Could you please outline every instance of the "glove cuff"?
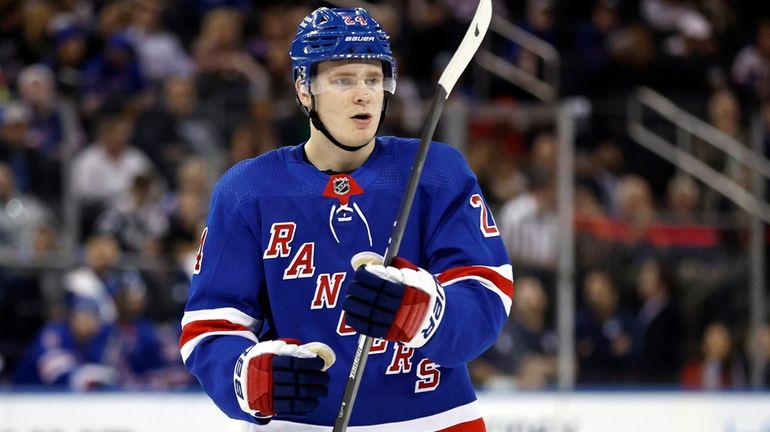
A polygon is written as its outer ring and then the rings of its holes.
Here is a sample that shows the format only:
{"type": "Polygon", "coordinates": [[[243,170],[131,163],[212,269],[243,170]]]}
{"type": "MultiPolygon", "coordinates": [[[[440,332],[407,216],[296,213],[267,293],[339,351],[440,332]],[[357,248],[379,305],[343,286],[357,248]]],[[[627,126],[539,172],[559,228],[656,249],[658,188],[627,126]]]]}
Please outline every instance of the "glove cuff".
{"type": "Polygon", "coordinates": [[[402,344],[409,348],[420,348],[427,344],[434,335],[444,316],[446,296],[443,288],[433,275],[421,268],[417,268],[412,270],[406,268],[401,271],[404,276],[404,284],[419,290],[429,296],[428,306],[415,334],[407,341],[402,344]]]}
{"type": "MultiPolygon", "coordinates": [[[[272,369],[272,359],[273,355],[265,355],[264,344],[277,345],[286,343],[282,341],[269,341],[261,342],[248,348],[241,354],[236,362],[233,375],[234,389],[239,406],[243,411],[260,419],[268,419],[272,417],[273,412],[262,412],[252,407],[249,401],[255,399],[255,394],[256,386],[251,382],[258,381],[262,381],[266,378],[270,381],[269,384],[265,382],[263,386],[269,390],[272,386],[272,381],[271,377],[272,369]],[[259,356],[263,356],[259,361],[259,368],[265,368],[257,373],[260,376],[254,376],[256,371],[250,370],[250,362],[259,356]]],[[[269,406],[269,411],[272,411],[272,406],[269,406]]],[[[272,405],[272,399],[269,404],[272,405]]]]}

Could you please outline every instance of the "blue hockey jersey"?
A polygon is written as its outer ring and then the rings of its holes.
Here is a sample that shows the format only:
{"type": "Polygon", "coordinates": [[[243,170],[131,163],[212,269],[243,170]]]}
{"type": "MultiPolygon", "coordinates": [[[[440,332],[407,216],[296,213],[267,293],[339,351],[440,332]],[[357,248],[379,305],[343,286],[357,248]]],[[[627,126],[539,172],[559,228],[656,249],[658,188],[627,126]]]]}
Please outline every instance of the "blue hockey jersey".
{"type": "Polygon", "coordinates": [[[14,374],[14,385],[41,385],[84,390],[104,388],[141,389],[163,387],[164,377],[169,371],[167,363],[162,357],[161,345],[154,324],[145,320],[138,320],[131,324],[111,324],[102,326],[86,341],[79,341],[69,324],[65,322],[52,322],[44,327],[27,349],[14,374]]]}
{"type": "MultiPolygon", "coordinates": [[[[316,169],[303,155],[303,146],[285,147],[237,164],[221,177],[215,188],[182,324],[181,353],[186,365],[217,405],[230,417],[255,421],[239,408],[233,388],[233,367],[241,351],[258,341],[284,337],[327,343],[335,352],[338,360],[329,370],[331,381],[328,397],[322,398],[320,408],[304,418],[278,416],[256,430],[329,430],[334,423],[359,336],[345,323],[342,308],[346,281],[352,277],[351,257],[362,251],[385,252],[419,140],[380,136],[367,162],[350,174],[330,175],[316,169]]],[[[350,421],[351,431],[380,431],[439,430],[476,421],[481,417],[465,364],[485,351],[495,340],[508,314],[513,294],[512,269],[502,241],[475,178],[459,151],[435,141],[431,146],[398,255],[433,273],[445,288],[447,311],[433,339],[418,351],[378,339],[373,344],[350,421]]]]}

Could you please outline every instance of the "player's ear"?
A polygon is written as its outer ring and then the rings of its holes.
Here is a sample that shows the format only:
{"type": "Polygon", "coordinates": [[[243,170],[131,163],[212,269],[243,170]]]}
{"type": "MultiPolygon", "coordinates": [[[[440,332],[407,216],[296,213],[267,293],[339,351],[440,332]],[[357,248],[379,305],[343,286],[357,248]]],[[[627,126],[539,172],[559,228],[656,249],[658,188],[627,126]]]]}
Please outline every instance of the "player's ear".
{"type": "Polygon", "coordinates": [[[299,77],[295,82],[295,90],[300,103],[307,108],[310,108],[312,102],[310,94],[309,94],[307,86],[303,86],[299,77]]]}

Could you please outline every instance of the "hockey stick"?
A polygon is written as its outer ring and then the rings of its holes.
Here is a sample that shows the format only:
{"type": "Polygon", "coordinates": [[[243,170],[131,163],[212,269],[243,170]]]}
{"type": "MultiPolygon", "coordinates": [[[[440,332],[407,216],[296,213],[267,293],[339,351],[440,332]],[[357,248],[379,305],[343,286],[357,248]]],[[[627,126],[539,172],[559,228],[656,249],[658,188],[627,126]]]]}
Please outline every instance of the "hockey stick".
{"type": "MultiPolygon", "coordinates": [[[[491,20],[492,8],[491,0],[480,0],[478,7],[462,41],[440,77],[435,95],[421,135],[421,141],[414,159],[405,193],[403,197],[384,258],[385,265],[389,265],[398,252],[423,168],[434,132],[446,101],[452,89],[478,49],[488,29],[491,20]]],[[[356,352],[353,360],[333,432],[344,432],[347,428],[368,356],[374,339],[370,336],[360,335],[356,352]]]]}

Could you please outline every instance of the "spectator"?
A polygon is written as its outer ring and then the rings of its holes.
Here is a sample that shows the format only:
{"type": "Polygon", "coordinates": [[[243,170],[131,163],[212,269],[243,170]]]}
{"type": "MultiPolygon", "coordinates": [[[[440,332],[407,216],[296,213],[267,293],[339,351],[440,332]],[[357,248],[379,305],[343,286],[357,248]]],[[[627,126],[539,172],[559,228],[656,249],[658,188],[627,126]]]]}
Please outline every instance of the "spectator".
{"type": "MultiPolygon", "coordinates": [[[[465,29],[465,24],[460,25],[453,13],[452,9],[448,7],[440,1],[433,1],[419,0],[408,2],[402,11],[405,18],[405,30],[401,40],[408,41],[409,47],[402,51],[403,65],[398,71],[404,71],[403,75],[409,76],[415,79],[424,96],[426,88],[432,88],[436,78],[436,65],[444,63],[447,52],[453,52],[456,48],[465,29]]],[[[392,29],[385,27],[389,33],[392,29]]],[[[393,51],[401,51],[397,48],[393,51]]]]}
{"type": "Polygon", "coordinates": [[[101,53],[90,59],[85,66],[83,96],[81,109],[85,115],[89,117],[102,110],[125,106],[130,112],[138,112],[144,109],[149,103],[145,79],[132,41],[123,33],[115,33],[108,38],[101,53]]]}
{"type": "Polygon", "coordinates": [[[63,98],[79,103],[82,89],[84,85],[84,71],[87,54],[87,33],[80,28],[70,25],[57,30],[54,36],[54,47],[52,55],[47,59],[46,63],[52,70],[55,77],[56,87],[63,98]]]}
{"type": "Polygon", "coordinates": [[[763,323],[756,331],[752,331],[746,336],[744,351],[744,361],[746,370],[750,370],[750,365],[756,355],[763,363],[764,368],[761,372],[761,385],[766,387],[770,385],[770,323],[763,323]]]}
{"type": "MultiPolygon", "coordinates": [[[[521,28],[551,45],[557,45],[557,36],[555,22],[555,2],[551,0],[527,0],[526,5],[526,13],[523,19],[515,21],[521,28]]],[[[506,57],[522,69],[535,77],[540,75],[541,61],[539,57],[533,52],[525,48],[513,43],[509,43],[506,49],[506,57]]]]}
{"type": "Polygon", "coordinates": [[[117,309],[117,322],[109,327],[109,338],[112,346],[117,347],[115,351],[107,352],[104,361],[115,366],[115,384],[123,390],[150,389],[167,389],[190,383],[190,375],[185,372],[178,356],[171,359],[164,356],[166,352],[159,335],[157,325],[146,318],[144,314],[147,299],[145,286],[140,283],[122,285],[113,294],[117,309]]]}
{"type": "Polygon", "coordinates": [[[637,316],[638,323],[641,331],[641,344],[637,370],[639,382],[650,384],[675,384],[678,379],[679,370],[681,364],[683,325],[675,300],[672,296],[673,284],[672,275],[657,262],[650,260],[643,264],[637,277],[637,292],[642,302],[642,306],[637,316]]]}
{"type": "MultiPolygon", "coordinates": [[[[275,133],[279,142],[300,142],[308,139],[310,132],[306,119],[296,108],[296,97],[292,75],[285,72],[291,67],[290,60],[286,55],[290,48],[291,42],[295,34],[295,25],[312,11],[306,6],[286,4],[282,2],[274,2],[274,4],[265,8],[259,19],[259,34],[250,42],[250,52],[264,66],[269,78],[269,86],[268,91],[270,98],[269,103],[260,103],[260,109],[269,112],[269,119],[275,129],[275,133]]],[[[264,121],[264,115],[259,115],[260,120],[264,121]]],[[[397,93],[401,92],[400,85],[397,93]]]]}
{"type": "Polygon", "coordinates": [[[646,231],[655,221],[657,216],[654,206],[652,192],[649,183],[643,177],[633,174],[628,174],[621,177],[616,191],[616,195],[615,199],[618,204],[618,217],[629,224],[629,240],[631,244],[639,242],[643,242],[646,231]]]}
{"type": "Polygon", "coordinates": [[[205,226],[205,207],[206,198],[186,190],[179,194],[174,212],[170,216],[168,233],[164,240],[166,250],[176,262],[178,269],[183,271],[185,278],[190,280],[199,244],[199,234],[205,226]]]}
{"type": "Polygon", "coordinates": [[[663,41],[663,52],[672,57],[684,57],[713,54],[716,49],[712,26],[706,17],[696,11],[688,10],[679,17],[676,23],[676,32],[663,41]]]}
{"type": "Polygon", "coordinates": [[[95,21],[95,16],[94,12],[95,6],[93,1],[87,0],[60,0],[57,2],[58,10],[54,20],[65,25],[74,25],[81,28],[85,28],[95,21]]]}
{"type": "Polygon", "coordinates": [[[242,46],[242,17],[235,10],[223,8],[210,10],[204,18],[202,30],[192,49],[193,55],[198,71],[198,88],[206,118],[213,119],[221,135],[229,139],[229,132],[237,125],[251,116],[266,112],[263,106],[269,102],[269,77],[265,69],[251,58],[242,46]]]}
{"type": "Polygon", "coordinates": [[[40,385],[60,387],[80,391],[95,390],[115,385],[116,371],[103,363],[109,337],[109,330],[100,317],[98,304],[94,299],[87,297],[72,296],[69,305],[69,312],[66,321],[54,321],[45,326],[28,348],[15,371],[13,383],[17,385],[40,385]]]}
{"type": "Polygon", "coordinates": [[[21,193],[30,194],[55,203],[61,195],[61,178],[57,176],[59,165],[57,161],[37,151],[34,147],[30,130],[31,113],[27,105],[20,102],[11,102],[3,108],[0,114],[0,162],[6,163],[13,171],[17,188],[21,193]]]}
{"type": "Polygon", "coordinates": [[[633,363],[639,347],[638,332],[632,314],[621,308],[619,294],[609,274],[603,271],[592,271],[585,276],[583,287],[584,304],[578,311],[576,323],[576,346],[578,365],[578,382],[582,384],[591,384],[626,383],[630,381],[633,363]]]}
{"type": "Polygon", "coordinates": [[[720,322],[713,322],[707,326],[703,333],[701,348],[701,354],[699,358],[688,362],[684,367],[680,376],[681,383],[686,389],[719,390],[739,387],[744,384],[745,379],[743,370],[734,358],[732,337],[726,325],[720,322]]]}
{"type": "Polygon", "coordinates": [[[179,292],[183,292],[182,296],[173,295],[173,302],[180,313],[185,300],[199,246],[200,234],[205,226],[206,210],[206,203],[209,199],[212,185],[211,175],[204,161],[194,157],[186,160],[180,167],[178,174],[178,187],[176,191],[170,194],[165,198],[169,223],[169,228],[163,240],[165,251],[173,262],[175,278],[179,283],[179,288],[174,288],[179,292]]]}
{"type": "Polygon", "coordinates": [[[50,41],[48,37],[48,28],[56,12],[55,5],[51,2],[40,0],[33,0],[31,1],[23,2],[21,8],[21,24],[18,55],[22,60],[22,64],[26,65],[36,63],[50,48],[50,41]]]}
{"type": "Polygon", "coordinates": [[[581,93],[585,93],[586,88],[599,83],[590,84],[586,81],[592,80],[598,71],[605,67],[609,59],[606,45],[611,34],[619,28],[620,20],[617,0],[596,0],[591,12],[590,21],[581,25],[576,34],[576,61],[580,79],[574,80],[570,83],[581,93]]]}
{"type": "Polygon", "coordinates": [[[477,176],[480,185],[485,194],[489,206],[493,213],[497,215],[497,210],[505,203],[526,190],[528,185],[528,181],[522,167],[521,160],[525,153],[520,147],[520,136],[510,127],[499,122],[490,122],[480,121],[468,126],[468,143],[463,150],[470,167],[477,176]]]}
{"type": "Polygon", "coordinates": [[[96,141],[76,155],[72,162],[72,191],[79,201],[83,211],[83,229],[86,236],[92,229],[94,219],[105,210],[110,208],[130,190],[131,184],[136,176],[147,173],[152,169],[152,163],[142,152],[128,143],[133,124],[129,117],[121,113],[108,113],[99,119],[96,129],[96,141]]]}
{"type": "Polygon", "coordinates": [[[110,235],[102,234],[90,237],[86,240],[84,263],[79,267],[67,273],[64,278],[65,286],[67,293],[80,297],[93,299],[96,303],[101,321],[110,324],[116,321],[117,315],[113,294],[127,286],[144,285],[143,281],[136,271],[132,269],[119,269],[118,265],[121,258],[121,253],[117,241],[110,235]]]}
{"type": "Polygon", "coordinates": [[[91,24],[95,28],[97,37],[103,43],[107,41],[114,35],[124,32],[131,23],[133,6],[133,0],[113,0],[105,3],[100,9],[95,23],[91,24]]]}
{"type": "Polygon", "coordinates": [[[176,172],[182,160],[190,155],[197,155],[203,157],[212,173],[220,173],[224,168],[223,150],[225,146],[222,136],[214,123],[205,117],[200,106],[194,79],[189,77],[173,76],[164,80],[162,84],[161,100],[159,104],[144,112],[139,116],[133,135],[133,141],[153,161],[171,188],[176,188],[176,172]]]}
{"type": "Polygon", "coordinates": [[[162,19],[163,7],[163,2],[152,0],[133,0],[133,9],[132,24],[127,33],[133,42],[137,52],[142,70],[150,82],[157,84],[170,77],[176,76],[189,77],[194,72],[193,64],[190,58],[175,35],[164,28],[162,19]]]}
{"type": "Polygon", "coordinates": [[[512,261],[519,271],[526,269],[551,272],[555,270],[558,253],[558,217],[555,206],[556,192],[553,178],[549,174],[543,173],[533,178],[529,191],[515,197],[502,206],[498,219],[500,232],[512,261]]]}
{"type": "Polygon", "coordinates": [[[71,106],[67,106],[57,93],[55,79],[52,71],[45,65],[38,63],[22,69],[18,79],[18,89],[21,99],[30,109],[30,116],[28,126],[28,144],[37,155],[37,159],[45,162],[44,187],[37,188],[37,195],[59,211],[62,195],[62,164],[68,161],[69,156],[83,145],[84,138],[78,121],[72,117],[73,111],[71,106]]]}
{"type": "Polygon", "coordinates": [[[285,4],[284,2],[274,2],[274,4],[267,6],[262,10],[257,27],[258,32],[253,39],[249,41],[249,51],[260,63],[264,65],[269,75],[270,92],[274,97],[277,108],[274,115],[281,118],[296,112],[294,98],[292,77],[284,72],[290,67],[290,63],[285,54],[289,49],[296,30],[293,23],[298,22],[311,11],[306,6],[285,4]]]}
{"type": "Polygon", "coordinates": [[[278,147],[277,139],[274,134],[274,130],[268,124],[256,124],[248,121],[238,125],[233,133],[228,151],[228,168],[234,165],[238,162],[245,159],[253,158],[278,147]]]}
{"type": "Polygon", "coordinates": [[[614,142],[610,140],[602,140],[591,154],[591,161],[594,169],[592,181],[598,192],[598,196],[601,203],[610,215],[618,215],[619,211],[617,200],[617,189],[620,182],[620,178],[624,173],[624,159],[623,154],[619,146],[614,142]]]}
{"type": "Polygon", "coordinates": [[[185,159],[180,165],[177,171],[176,193],[190,193],[195,194],[206,200],[209,198],[217,173],[210,170],[207,162],[200,157],[196,156],[192,156],[185,159]]]}
{"type": "Polygon", "coordinates": [[[497,210],[502,204],[511,200],[526,190],[530,183],[526,175],[519,166],[516,155],[509,150],[504,148],[500,149],[500,143],[492,143],[497,149],[493,150],[492,156],[488,161],[487,169],[488,173],[486,186],[488,191],[487,196],[488,203],[493,212],[497,210]]]}
{"type": "MultiPolygon", "coordinates": [[[[29,53],[24,44],[22,23],[23,5],[21,2],[2,2],[0,6],[0,47],[0,79],[5,84],[15,79],[19,71],[24,65],[34,61],[34,54],[29,53]]],[[[6,102],[4,97],[0,102],[6,102]]]]}
{"type": "Polygon", "coordinates": [[[529,163],[527,169],[531,176],[535,177],[541,175],[553,174],[557,172],[557,161],[559,144],[557,136],[552,131],[539,131],[533,136],[529,157],[529,163]]]}
{"type": "MultiPolygon", "coordinates": [[[[175,329],[178,329],[177,322],[182,313],[187,297],[200,243],[200,236],[205,226],[206,209],[209,193],[203,193],[195,192],[195,187],[182,187],[168,198],[168,230],[165,236],[161,239],[165,261],[163,279],[155,287],[148,309],[148,314],[163,321],[173,321],[175,329]]],[[[192,171],[187,166],[192,167],[196,166],[205,167],[205,164],[194,161],[185,164],[182,171],[192,171]]],[[[174,340],[172,335],[169,340],[174,340]]]]}
{"type": "Polygon", "coordinates": [[[114,293],[118,312],[118,321],[114,324],[106,324],[101,320],[98,301],[90,297],[71,296],[67,321],[54,321],[45,326],[29,347],[16,370],[14,383],[20,385],[40,385],[62,387],[80,391],[114,388],[125,390],[150,389],[166,389],[190,384],[190,377],[181,369],[181,361],[175,360],[180,365],[173,367],[163,356],[164,351],[154,325],[140,317],[144,306],[144,292],[135,285],[121,288],[114,293]]]}
{"type": "MultiPolygon", "coordinates": [[[[182,201],[184,195],[188,195],[195,196],[204,201],[209,200],[211,191],[214,181],[213,174],[208,168],[206,161],[195,155],[184,160],[177,171],[176,189],[169,189],[163,199],[163,207],[165,212],[170,219],[173,226],[174,214],[180,211],[180,207],[183,206],[182,201]]],[[[199,215],[206,212],[205,206],[202,208],[197,208],[192,214],[199,215]]],[[[197,239],[199,231],[194,231],[193,236],[197,239]]]]}
{"type": "Polygon", "coordinates": [[[133,180],[128,194],[124,196],[111,208],[98,217],[95,225],[98,232],[110,234],[118,240],[122,250],[140,254],[145,257],[156,257],[160,251],[160,241],[168,229],[168,222],[159,202],[160,194],[158,182],[154,180],[152,174],[139,174],[133,180]]]}
{"type": "MultiPolygon", "coordinates": [[[[734,93],[728,87],[714,91],[710,96],[708,102],[708,120],[711,125],[728,136],[742,143],[746,143],[748,137],[747,132],[742,124],[742,113],[739,101],[734,93]]],[[[740,185],[750,190],[751,186],[751,178],[750,171],[742,164],[727,156],[723,149],[697,140],[695,150],[698,157],[715,169],[721,172],[740,185]]],[[[707,208],[724,210],[734,208],[734,204],[721,195],[718,195],[709,188],[705,198],[707,208]]]]}
{"type": "Polygon", "coordinates": [[[698,110],[702,108],[707,94],[715,87],[725,85],[727,78],[727,74],[719,63],[719,46],[715,39],[712,24],[700,12],[690,9],[690,5],[683,5],[684,11],[675,18],[675,31],[671,34],[666,34],[661,44],[660,55],[655,64],[655,68],[660,77],[654,81],[654,86],[688,110],[698,110]]]}
{"type": "Polygon", "coordinates": [[[748,44],[741,49],[735,57],[731,69],[732,80],[739,86],[743,95],[750,100],[764,100],[770,97],[770,19],[764,19],[759,22],[756,28],[756,35],[753,43],[748,44]]]}
{"type": "Polygon", "coordinates": [[[23,69],[19,75],[18,82],[18,88],[21,99],[30,109],[29,129],[30,139],[30,145],[39,152],[52,159],[61,160],[63,141],[65,139],[64,122],[60,109],[53,74],[47,66],[40,64],[34,64],[23,69]]]}
{"type": "Polygon", "coordinates": [[[667,190],[667,205],[668,217],[672,222],[683,223],[696,223],[700,209],[700,189],[698,185],[692,177],[681,174],[672,178],[669,182],[667,190]]]}
{"type": "Polygon", "coordinates": [[[692,11],[692,9],[686,0],[642,0],[640,4],[641,16],[651,29],[658,33],[663,34],[671,33],[676,30],[682,18],[692,11]]]}
{"type": "MultiPolygon", "coordinates": [[[[610,61],[605,68],[599,70],[590,82],[595,84],[588,89],[588,95],[595,100],[601,100],[604,104],[613,103],[606,110],[619,109],[620,99],[625,103],[623,96],[635,87],[641,84],[647,84],[651,79],[654,73],[650,68],[656,55],[656,49],[652,33],[648,27],[638,23],[634,23],[622,27],[608,36],[606,47],[610,61]]],[[[595,126],[604,133],[612,133],[611,137],[619,136],[617,130],[609,123],[607,129],[602,129],[600,125],[595,126]]],[[[609,111],[614,113],[620,111],[609,111]]]]}
{"type": "Polygon", "coordinates": [[[41,202],[32,196],[21,194],[16,187],[14,175],[9,166],[0,161],[0,247],[12,249],[18,257],[27,258],[33,256],[35,237],[40,227],[53,223],[53,216],[49,209],[41,202]]]}
{"type": "Polygon", "coordinates": [[[494,345],[470,366],[470,371],[477,384],[485,388],[516,388],[532,390],[544,388],[553,384],[556,376],[556,336],[551,329],[546,326],[546,310],[548,306],[548,298],[540,281],[532,277],[517,278],[516,289],[517,301],[513,304],[510,317],[494,345]]]}

